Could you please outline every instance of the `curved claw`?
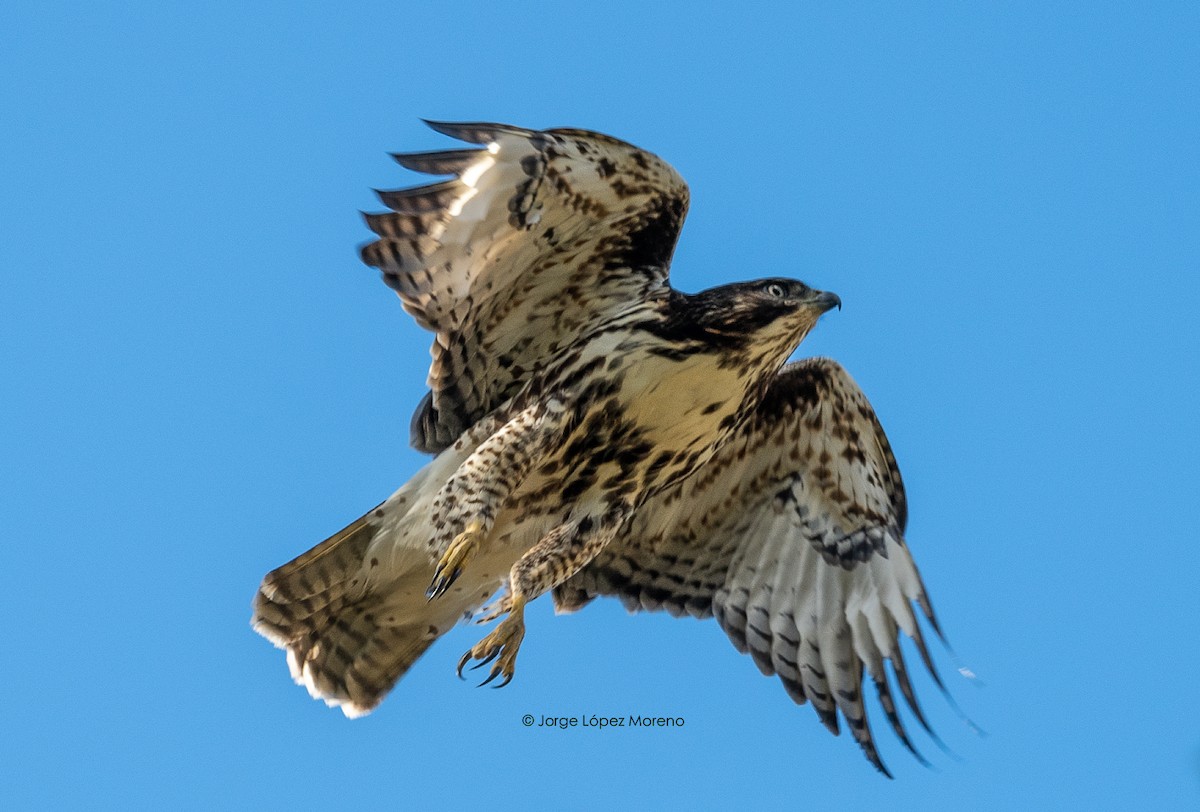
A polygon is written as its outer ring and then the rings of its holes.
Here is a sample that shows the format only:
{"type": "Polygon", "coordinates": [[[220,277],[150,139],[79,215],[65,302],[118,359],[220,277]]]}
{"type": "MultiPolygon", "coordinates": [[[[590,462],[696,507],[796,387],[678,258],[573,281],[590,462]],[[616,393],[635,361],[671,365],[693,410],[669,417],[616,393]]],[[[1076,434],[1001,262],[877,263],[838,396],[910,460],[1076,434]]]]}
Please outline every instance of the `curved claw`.
{"type": "Polygon", "coordinates": [[[492,687],[503,687],[511,682],[515,672],[515,663],[518,651],[524,636],[523,610],[523,602],[514,602],[513,611],[494,631],[463,655],[458,664],[457,673],[461,679],[463,669],[469,660],[479,660],[477,664],[471,666],[471,671],[493,663],[490,673],[479,686],[487,685],[500,677],[504,679],[492,687]]]}
{"type": "Polygon", "coordinates": [[[513,673],[505,673],[499,664],[493,667],[489,675],[478,687],[482,687],[488,684],[502,674],[504,674],[505,680],[491,687],[496,688],[501,688],[510,683],[513,677],[513,673]]]}
{"type": "Polygon", "coordinates": [[[462,568],[455,568],[449,575],[441,575],[444,571],[444,567],[439,566],[435,572],[431,584],[426,592],[426,598],[430,601],[444,594],[459,577],[462,573],[462,568]]]}
{"type": "Polygon", "coordinates": [[[475,518],[454,538],[437,564],[431,583],[426,592],[427,601],[445,594],[462,573],[463,568],[474,555],[485,527],[484,521],[475,518]]]}
{"type": "Polygon", "coordinates": [[[492,662],[500,653],[501,649],[494,649],[487,657],[476,664],[477,665],[472,666],[470,670],[476,670],[492,662]]]}

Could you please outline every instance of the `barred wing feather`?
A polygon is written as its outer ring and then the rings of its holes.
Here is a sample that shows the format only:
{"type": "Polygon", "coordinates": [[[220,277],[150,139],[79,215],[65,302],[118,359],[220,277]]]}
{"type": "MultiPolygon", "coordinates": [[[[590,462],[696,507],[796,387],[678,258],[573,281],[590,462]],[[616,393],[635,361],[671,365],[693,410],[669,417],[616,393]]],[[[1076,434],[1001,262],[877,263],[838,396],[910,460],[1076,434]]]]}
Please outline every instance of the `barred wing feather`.
{"type": "Polygon", "coordinates": [[[873,681],[891,727],[906,746],[916,754],[898,714],[884,662],[890,662],[894,680],[918,720],[928,729],[915,697],[898,640],[899,630],[913,639],[930,672],[934,672],[912,607],[915,602],[936,632],[936,619],[903,536],[907,513],[903,485],[885,434],[863,393],[839,364],[826,359],[809,359],[783,367],[752,419],[693,476],[646,501],[625,532],[590,565],[556,590],[556,605],[569,612],[598,595],[618,595],[631,611],[663,609],[675,615],[716,618],[737,649],[750,655],[764,675],[777,674],[796,703],[811,703],[824,725],[837,734],[839,712],[869,759],[886,774],[866,718],[862,690],[864,672],[873,681]]]}
{"type": "Polygon", "coordinates": [[[667,283],[668,266],[688,207],[688,186],[663,160],[622,141],[593,132],[570,129],[535,131],[497,124],[429,123],[432,129],[481,147],[395,155],[401,165],[419,172],[453,177],[435,184],[378,193],[389,212],[365,215],[367,224],[379,238],[361,248],[363,262],[378,269],[419,324],[435,333],[428,382],[430,391],[413,415],[411,440],[416,449],[440,452],[476,421],[512,396],[539,367],[583,334],[667,283]]]}

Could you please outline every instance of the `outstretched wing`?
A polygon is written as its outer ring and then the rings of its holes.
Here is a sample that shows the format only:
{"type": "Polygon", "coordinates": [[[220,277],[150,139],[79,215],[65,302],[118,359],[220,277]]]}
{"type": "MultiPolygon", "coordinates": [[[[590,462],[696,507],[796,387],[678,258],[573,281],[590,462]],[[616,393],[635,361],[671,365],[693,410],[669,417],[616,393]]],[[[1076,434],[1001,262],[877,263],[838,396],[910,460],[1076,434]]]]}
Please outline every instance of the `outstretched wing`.
{"type": "Polygon", "coordinates": [[[391,212],[365,215],[367,224],[380,238],[362,247],[362,261],[381,270],[409,313],[435,334],[428,383],[431,390],[413,416],[411,442],[417,449],[436,453],[451,444],[463,430],[513,395],[533,372],[587,329],[601,323],[667,282],[667,270],[689,202],[687,185],[670,166],[652,154],[605,135],[574,129],[535,131],[497,124],[452,124],[428,122],[433,129],[482,148],[395,155],[399,164],[418,172],[453,176],[448,181],[378,194],[391,212]]]}
{"type": "Polygon", "coordinates": [[[839,709],[868,758],[886,775],[867,723],[862,691],[863,669],[872,678],[891,726],[907,747],[916,754],[897,713],[884,663],[888,659],[900,690],[919,721],[928,729],[914,695],[898,641],[898,629],[912,638],[932,674],[933,670],[911,603],[915,601],[936,631],[933,612],[905,541],[906,503],[900,475],[882,428],[861,390],[838,364],[826,359],[811,359],[786,366],[773,381],[753,418],[692,477],[648,500],[630,522],[627,532],[554,594],[561,610],[573,610],[597,595],[618,595],[631,611],[664,609],[674,615],[715,616],[738,650],[750,654],[764,675],[777,674],[796,703],[811,702],[822,722],[836,735],[839,709]]]}

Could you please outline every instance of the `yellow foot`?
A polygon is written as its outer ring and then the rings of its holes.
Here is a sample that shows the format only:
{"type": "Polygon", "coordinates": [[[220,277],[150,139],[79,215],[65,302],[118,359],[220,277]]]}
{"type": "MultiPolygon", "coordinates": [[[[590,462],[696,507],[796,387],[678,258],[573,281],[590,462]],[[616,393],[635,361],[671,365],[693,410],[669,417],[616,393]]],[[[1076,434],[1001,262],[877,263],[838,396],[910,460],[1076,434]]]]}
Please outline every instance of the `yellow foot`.
{"type": "Polygon", "coordinates": [[[457,674],[461,679],[463,667],[471,660],[480,661],[472,669],[477,669],[495,660],[489,675],[480,685],[486,685],[503,674],[504,679],[493,687],[499,688],[507,685],[514,677],[516,657],[525,632],[522,608],[517,608],[494,630],[463,656],[457,667],[457,674]]]}
{"type": "Polygon", "coordinates": [[[504,594],[482,609],[480,615],[473,619],[473,623],[477,625],[485,625],[498,619],[502,616],[508,614],[512,611],[512,600],[511,595],[504,594]]]}
{"type": "Polygon", "coordinates": [[[476,553],[484,535],[484,523],[478,519],[474,519],[469,522],[464,530],[454,538],[440,559],[426,594],[427,598],[431,600],[445,593],[460,575],[468,562],[476,553]]]}

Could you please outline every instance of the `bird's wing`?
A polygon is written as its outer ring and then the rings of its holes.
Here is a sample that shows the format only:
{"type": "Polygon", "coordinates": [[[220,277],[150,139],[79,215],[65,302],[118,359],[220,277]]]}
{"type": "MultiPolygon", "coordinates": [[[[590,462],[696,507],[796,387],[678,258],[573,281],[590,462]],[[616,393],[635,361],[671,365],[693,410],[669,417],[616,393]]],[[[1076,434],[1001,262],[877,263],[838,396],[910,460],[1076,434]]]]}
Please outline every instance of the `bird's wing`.
{"type": "Polygon", "coordinates": [[[380,238],[362,247],[363,262],[380,269],[410,315],[435,334],[428,382],[431,390],[413,416],[411,441],[418,449],[436,453],[451,444],[463,430],[513,395],[534,372],[586,330],[605,321],[667,282],[667,270],[688,206],[688,188],[679,175],[664,161],[627,143],[598,133],[571,129],[535,131],[497,124],[431,124],[432,129],[481,147],[395,155],[400,164],[415,171],[452,177],[429,185],[378,194],[391,212],[365,215],[367,224],[380,238]]]}
{"type": "Polygon", "coordinates": [[[928,728],[916,701],[898,641],[898,629],[913,639],[926,665],[933,669],[911,605],[915,601],[936,631],[932,608],[903,537],[907,512],[903,484],[885,434],[864,394],[840,365],[826,359],[810,359],[786,366],[773,381],[755,415],[696,474],[645,502],[619,537],[586,568],[558,588],[554,596],[559,610],[572,611],[598,595],[618,595],[631,611],[663,609],[675,615],[715,616],[738,650],[750,654],[764,675],[778,674],[790,696],[798,703],[811,702],[823,723],[836,734],[838,709],[869,759],[885,774],[868,726],[862,693],[863,669],[872,678],[890,724],[907,747],[915,753],[897,713],[883,661],[890,660],[896,683],[921,724],[928,728]]]}

